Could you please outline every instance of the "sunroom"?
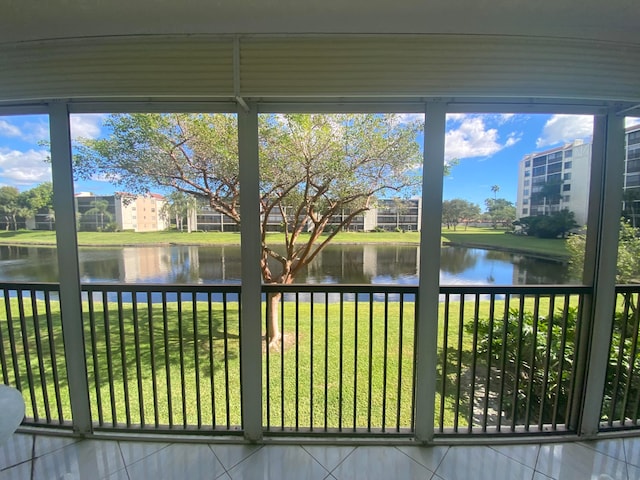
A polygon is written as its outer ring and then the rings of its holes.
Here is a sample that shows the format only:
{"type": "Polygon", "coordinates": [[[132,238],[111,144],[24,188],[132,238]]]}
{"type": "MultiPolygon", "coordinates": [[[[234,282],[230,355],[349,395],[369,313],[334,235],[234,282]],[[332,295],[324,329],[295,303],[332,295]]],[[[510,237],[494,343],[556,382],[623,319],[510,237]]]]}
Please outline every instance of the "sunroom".
{"type": "MultiPolygon", "coordinates": [[[[504,478],[569,478],[573,471],[557,467],[558,448],[600,451],[591,471],[629,479],[640,467],[633,454],[640,445],[633,437],[640,417],[639,334],[640,286],[616,284],[619,228],[625,181],[625,121],[640,116],[640,44],[631,7],[624,2],[601,6],[593,2],[573,8],[522,5],[425,5],[410,1],[399,5],[356,3],[304,7],[277,2],[271,6],[138,3],[134,6],[97,3],[74,8],[65,2],[14,4],[0,23],[0,120],[35,116],[46,122],[55,222],[55,254],[45,259],[58,270],[57,282],[3,281],[0,285],[0,365],[3,382],[20,390],[27,410],[18,433],[6,441],[4,475],[58,476],[72,471],[84,479],[85,467],[50,455],[91,439],[107,445],[92,468],[100,474],[142,479],[166,464],[134,470],[140,460],[172,447],[175,465],[194,454],[192,461],[232,478],[252,477],[256,471],[239,468],[245,458],[263,455],[261,469],[270,468],[266,449],[296,447],[315,462],[310,466],[276,449],[278,468],[301,468],[313,478],[371,478],[385,469],[360,474],[381,458],[419,478],[463,478],[475,470],[456,471],[450,458],[457,447],[461,458],[512,448],[524,449],[504,478]],[[85,281],[81,273],[75,201],[77,139],[71,131],[82,118],[118,114],[207,114],[231,117],[235,124],[238,173],[244,207],[239,225],[239,282],[222,284],[187,282],[85,281]],[[416,119],[422,127],[419,248],[415,284],[264,283],[261,189],[262,121],[292,115],[396,115],[416,119]],[[589,193],[584,263],[579,280],[561,285],[442,285],[441,276],[443,177],[451,156],[446,152],[447,120],[458,115],[579,115],[593,118],[588,184],[573,186],[589,193]],[[280,345],[270,345],[269,321],[275,311],[284,335],[280,345]],[[115,446],[122,463],[103,452],[115,446]],[[417,465],[395,464],[394,454],[417,465]],[[212,458],[196,460],[201,448],[212,458]]],[[[142,263],[138,251],[126,261],[142,263]]]]}

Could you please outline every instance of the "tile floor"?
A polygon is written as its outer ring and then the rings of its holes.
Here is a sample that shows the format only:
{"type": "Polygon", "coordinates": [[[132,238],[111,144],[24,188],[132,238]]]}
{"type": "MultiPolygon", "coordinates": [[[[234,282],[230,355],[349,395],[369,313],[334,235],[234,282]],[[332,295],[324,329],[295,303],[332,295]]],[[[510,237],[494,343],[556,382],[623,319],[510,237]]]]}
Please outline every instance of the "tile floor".
{"type": "Polygon", "coordinates": [[[562,480],[611,479],[640,480],[640,438],[623,438],[586,442],[533,445],[429,447],[389,446],[293,446],[271,445],[265,446],[139,442],[103,440],[87,440],[26,434],[15,434],[0,447],[0,480],[63,479],[200,479],[300,479],[337,480],[374,479],[476,480],[491,479],[562,480]]]}

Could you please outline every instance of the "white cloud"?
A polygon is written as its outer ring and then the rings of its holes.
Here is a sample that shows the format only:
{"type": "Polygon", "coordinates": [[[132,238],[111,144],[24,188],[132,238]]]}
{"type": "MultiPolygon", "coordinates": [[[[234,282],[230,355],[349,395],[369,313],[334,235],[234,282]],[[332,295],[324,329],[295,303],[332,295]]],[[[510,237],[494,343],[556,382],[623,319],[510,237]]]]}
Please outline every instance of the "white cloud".
{"type": "Polygon", "coordinates": [[[0,151],[0,177],[4,182],[14,186],[25,185],[30,185],[47,181],[51,181],[51,169],[49,164],[45,162],[48,154],[45,150],[30,150],[23,152],[15,150],[4,149],[0,151]]]}
{"type": "Polygon", "coordinates": [[[101,127],[104,115],[100,114],[74,114],[70,116],[70,122],[71,136],[73,139],[82,138],[94,139],[99,137],[101,132],[101,127]]]}
{"type": "Polygon", "coordinates": [[[570,142],[577,139],[583,139],[592,136],[593,132],[593,116],[557,114],[552,116],[545,124],[541,136],[537,140],[536,145],[538,148],[562,143],[570,142]]]}
{"type": "Polygon", "coordinates": [[[625,120],[625,126],[626,128],[640,124],[640,117],[626,117],[625,120]]]}
{"type": "Polygon", "coordinates": [[[5,120],[0,119],[0,135],[7,137],[21,137],[23,134],[21,130],[16,126],[5,120]]]}
{"type": "Polygon", "coordinates": [[[448,120],[452,120],[460,124],[458,128],[447,131],[445,139],[445,160],[490,156],[505,148],[509,147],[518,142],[520,138],[518,134],[514,132],[509,134],[505,143],[501,143],[500,139],[500,135],[497,129],[487,127],[482,117],[478,116],[471,116],[459,114],[448,115],[448,120]]]}
{"type": "Polygon", "coordinates": [[[400,124],[405,124],[418,121],[423,123],[425,119],[425,115],[422,113],[404,113],[402,114],[398,114],[400,124]]]}

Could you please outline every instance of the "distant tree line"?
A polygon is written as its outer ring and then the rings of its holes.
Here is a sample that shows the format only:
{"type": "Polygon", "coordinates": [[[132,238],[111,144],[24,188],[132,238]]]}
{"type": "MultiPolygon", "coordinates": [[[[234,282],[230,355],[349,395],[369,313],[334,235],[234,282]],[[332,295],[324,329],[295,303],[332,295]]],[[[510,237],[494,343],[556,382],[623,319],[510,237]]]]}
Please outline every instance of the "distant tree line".
{"type": "Polygon", "coordinates": [[[6,186],[0,187],[0,227],[6,230],[17,230],[24,227],[27,219],[32,218],[37,214],[44,215],[52,230],[55,222],[55,213],[53,207],[53,191],[51,182],[45,182],[31,189],[21,192],[16,188],[12,186],[6,186]]]}

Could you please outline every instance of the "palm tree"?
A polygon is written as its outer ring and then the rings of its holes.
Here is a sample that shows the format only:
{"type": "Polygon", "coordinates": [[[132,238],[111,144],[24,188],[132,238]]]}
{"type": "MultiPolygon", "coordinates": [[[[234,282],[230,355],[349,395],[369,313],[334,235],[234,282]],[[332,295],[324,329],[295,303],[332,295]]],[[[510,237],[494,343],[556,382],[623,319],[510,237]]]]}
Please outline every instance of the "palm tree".
{"type": "Polygon", "coordinates": [[[494,194],[494,200],[498,199],[497,198],[497,193],[498,193],[500,189],[499,185],[493,185],[491,188],[491,190],[494,194]]]}
{"type": "Polygon", "coordinates": [[[109,211],[109,202],[105,200],[95,200],[91,202],[92,208],[85,212],[85,217],[88,215],[92,215],[100,218],[100,225],[99,227],[100,231],[104,230],[104,220],[106,216],[108,222],[111,222],[113,219],[113,215],[109,211]]]}

